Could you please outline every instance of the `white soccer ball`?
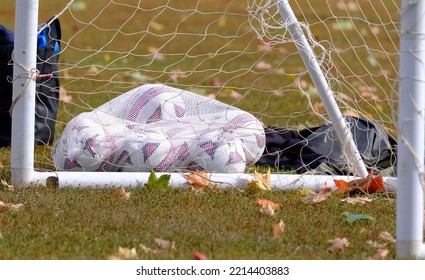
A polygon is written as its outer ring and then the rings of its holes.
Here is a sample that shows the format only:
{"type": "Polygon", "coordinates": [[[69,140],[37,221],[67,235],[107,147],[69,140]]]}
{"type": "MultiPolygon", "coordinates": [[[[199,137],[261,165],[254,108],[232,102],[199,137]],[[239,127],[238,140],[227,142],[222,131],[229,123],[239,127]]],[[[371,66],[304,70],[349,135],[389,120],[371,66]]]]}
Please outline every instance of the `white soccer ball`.
{"type": "Polygon", "coordinates": [[[162,87],[154,87],[147,91],[141,94],[139,98],[132,104],[129,113],[129,120],[140,123],[154,123],[162,121],[175,121],[181,118],[185,115],[185,104],[179,93],[174,91],[166,90],[162,87]]]}
{"type": "Polygon", "coordinates": [[[127,141],[124,149],[128,154],[128,158],[120,170],[124,172],[148,172],[152,170],[158,172],[163,172],[172,167],[174,159],[174,153],[170,142],[166,135],[159,131],[147,130],[140,134],[138,138],[127,141]]]}
{"type": "Polygon", "coordinates": [[[111,156],[115,151],[115,140],[106,133],[104,127],[88,119],[79,119],[79,122],[70,123],[65,129],[62,135],[61,139],[59,139],[55,156],[56,159],[61,158],[62,165],[58,165],[68,171],[110,171],[108,164],[111,160],[111,156]],[[106,170],[101,170],[103,165],[106,170]]]}
{"type": "Polygon", "coordinates": [[[253,116],[246,112],[242,112],[238,110],[228,110],[224,115],[225,123],[222,124],[222,128],[224,132],[223,136],[226,138],[231,138],[240,140],[243,149],[245,154],[246,160],[246,165],[251,166],[255,164],[259,159],[262,155],[265,148],[265,134],[263,125],[253,116]]]}
{"type": "Polygon", "coordinates": [[[228,140],[223,137],[220,132],[214,131],[202,134],[198,137],[197,141],[194,145],[195,149],[192,149],[192,161],[191,168],[195,170],[197,166],[207,172],[230,173],[243,173],[246,167],[246,159],[242,144],[239,139],[228,140]]]}

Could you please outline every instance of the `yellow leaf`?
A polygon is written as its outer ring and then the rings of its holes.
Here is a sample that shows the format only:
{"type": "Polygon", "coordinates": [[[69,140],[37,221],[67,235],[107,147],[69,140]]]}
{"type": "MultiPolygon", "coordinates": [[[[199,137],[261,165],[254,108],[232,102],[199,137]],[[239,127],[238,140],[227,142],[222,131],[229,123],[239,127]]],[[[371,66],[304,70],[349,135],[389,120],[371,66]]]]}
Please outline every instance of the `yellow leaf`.
{"type": "Polygon", "coordinates": [[[227,23],[226,17],[222,17],[218,22],[219,27],[222,28],[226,26],[226,21],[227,23]]]}
{"type": "Polygon", "coordinates": [[[150,24],[150,27],[153,27],[151,28],[157,31],[160,31],[164,29],[164,25],[156,22],[154,21],[153,20],[150,24]]]}
{"type": "Polygon", "coordinates": [[[253,179],[252,181],[248,182],[248,188],[254,190],[258,190],[262,191],[267,190],[271,190],[270,181],[271,172],[270,169],[270,167],[265,175],[254,170],[253,179]]]}

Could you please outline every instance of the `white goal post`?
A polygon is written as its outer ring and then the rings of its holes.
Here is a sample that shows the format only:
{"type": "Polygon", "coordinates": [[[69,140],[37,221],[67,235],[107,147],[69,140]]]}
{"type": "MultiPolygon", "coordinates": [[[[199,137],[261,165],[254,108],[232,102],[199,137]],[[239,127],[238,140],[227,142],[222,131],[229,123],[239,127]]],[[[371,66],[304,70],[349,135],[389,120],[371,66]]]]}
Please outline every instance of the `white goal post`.
{"type": "MultiPolygon", "coordinates": [[[[302,174],[289,174],[275,173],[270,176],[273,189],[292,190],[303,188],[318,190],[325,184],[333,188],[335,179],[350,180],[366,177],[368,173],[353,139],[343,115],[367,116],[371,118],[381,113],[386,116],[381,120],[389,130],[394,130],[398,140],[397,177],[384,176],[384,184],[388,191],[397,192],[397,255],[401,258],[425,258],[425,246],[423,242],[424,194],[423,188],[424,132],[424,115],[425,100],[420,93],[424,91],[425,72],[422,67],[424,59],[422,32],[425,28],[425,19],[421,16],[425,11],[425,3],[403,0],[401,7],[400,48],[395,44],[394,33],[379,31],[379,27],[397,26],[398,22],[392,20],[389,11],[381,19],[378,15],[367,28],[356,26],[355,21],[364,22],[360,1],[341,1],[340,11],[327,18],[314,14],[322,25],[311,24],[312,28],[328,26],[341,33],[339,38],[322,40],[314,38],[309,29],[302,21],[307,17],[295,3],[296,9],[303,17],[299,24],[287,0],[256,1],[248,1],[249,15],[226,7],[227,16],[217,16],[218,11],[211,11],[213,18],[205,28],[205,33],[195,34],[199,39],[199,47],[214,25],[224,26],[231,16],[246,17],[255,32],[244,30],[245,25],[241,25],[237,31],[240,37],[251,35],[262,42],[255,51],[240,45],[242,51],[258,57],[235,69],[225,68],[229,65],[214,65],[205,70],[200,62],[193,63],[190,71],[163,67],[169,78],[164,80],[182,88],[201,90],[209,86],[203,85],[197,88],[191,84],[180,83],[176,80],[195,74],[206,74],[198,80],[200,84],[220,73],[231,73],[236,77],[223,81],[217,78],[211,88],[222,94],[227,93],[224,99],[237,107],[240,99],[254,91],[270,94],[264,101],[268,103],[249,112],[257,117],[272,121],[276,116],[268,112],[276,96],[281,96],[283,104],[287,105],[282,94],[298,94],[307,100],[307,107],[300,112],[288,113],[279,125],[288,123],[305,113],[322,120],[330,119],[352,169],[352,175],[315,175],[313,171],[302,174]],[[359,49],[366,49],[367,57],[356,57],[360,64],[359,69],[347,71],[349,77],[344,77],[344,69],[349,68],[350,61],[343,57],[359,49]],[[380,59],[390,60],[399,55],[401,60],[397,78],[391,78],[388,70],[381,67],[380,59]],[[267,89],[261,82],[262,77],[276,74],[291,77],[291,84],[279,85],[280,76],[274,77],[276,82],[267,89]],[[396,92],[385,92],[385,101],[374,92],[392,91],[399,82],[399,113],[381,107],[381,103],[393,107],[396,92]],[[290,62],[286,57],[302,59],[303,64],[292,66],[296,71],[287,70],[285,64],[290,62]],[[268,63],[267,57],[271,51],[278,52],[283,57],[281,61],[268,63]],[[355,45],[346,47],[347,32],[355,32],[355,45]],[[367,35],[372,36],[377,47],[368,49],[367,42],[362,37],[367,35]],[[389,39],[389,51],[378,42],[381,35],[389,39]],[[257,76],[249,86],[243,85],[243,80],[257,76]],[[346,14],[355,13],[359,18],[347,19],[346,14]],[[369,111],[361,110],[361,104],[374,108],[369,111]],[[379,84],[382,78],[387,80],[385,86],[379,84]],[[322,50],[330,47],[336,54],[322,50]],[[235,102],[229,94],[238,94],[235,102]],[[355,90],[361,91],[360,97],[356,96],[355,90]],[[367,68],[366,75],[360,71],[367,68]],[[237,85],[225,87],[232,82],[237,85]],[[281,45],[282,41],[292,44],[281,45]]],[[[16,0],[13,86],[11,160],[11,183],[16,186],[44,185],[51,179],[60,187],[132,187],[143,186],[148,180],[150,172],[103,172],[100,177],[98,172],[71,172],[59,170],[41,171],[35,167],[34,124],[36,92],[36,61],[39,9],[39,0],[16,0]]],[[[140,9],[141,4],[128,5],[121,1],[115,1],[120,8],[134,8],[133,17],[138,12],[148,12],[156,13],[149,22],[146,32],[124,31],[125,23],[113,30],[108,27],[97,26],[97,18],[85,21],[76,19],[76,36],[86,28],[94,28],[99,32],[115,32],[104,47],[100,47],[94,52],[104,57],[103,65],[91,69],[86,65],[94,56],[91,47],[77,49],[81,53],[87,53],[86,57],[78,61],[76,68],[86,69],[86,80],[95,79],[96,75],[109,67],[123,70],[124,74],[111,71],[114,78],[119,75],[144,83],[151,78],[138,67],[132,67],[134,75],[128,74],[130,67],[114,68],[114,62],[127,63],[128,56],[133,55],[143,61],[143,67],[149,67],[153,61],[165,64],[161,57],[175,36],[170,33],[162,32],[163,26],[156,21],[162,10],[181,11],[180,21],[173,29],[183,34],[181,41],[192,35],[181,26],[191,27],[186,21],[194,14],[206,15],[206,12],[183,8],[179,10],[169,2],[158,8],[140,9]],[[129,51],[107,50],[107,46],[117,37],[132,34],[142,37],[129,51]],[[146,62],[146,56],[135,51],[142,39],[160,33],[157,38],[162,47],[150,47],[151,62],[146,62]]],[[[193,52],[196,45],[181,56],[185,58],[200,58],[206,66],[212,58],[228,55],[241,56],[230,49],[231,44],[237,45],[232,36],[211,31],[211,35],[218,39],[231,38],[215,51],[204,54],[193,52]]],[[[254,177],[248,173],[221,173],[211,172],[211,181],[219,182],[221,187],[242,187],[254,177]]],[[[170,184],[177,187],[187,185],[183,172],[169,172],[170,184]]],[[[115,92],[129,88],[118,85],[109,88],[97,87],[98,93],[115,92]]],[[[168,54],[174,66],[180,63],[179,53],[168,54]]],[[[82,102],[74,106],[88,105],[84,109],[95,109],[82,100],[79,89],[74,91],[82,102]]],[[[71,62],[66,62],[61,76],[66,81],[71,62]]],[[[60,121],[62,126],[76,113],[68,112],[68,119],[60,121]]],[[[75,46],[65,41],[65,49],[74,50],[75,46]]],[[[74,83],[84,82],[84,78],[74,77],[74,83]]],[[[63,10],[70,10],[74,1],[70,1],[63,10]]],[[[310,5],[308,0],[302,0],[303,4],[310,5]]],[[[162,72],[152,68],[154,74],[162,72]]],[[[392,72],[396,63],[391,62],[392,72]]],[[[318,123],[311,121],[312,127],[318,123]]],[[[112,78],[107,82],[114,84],[112,78]]],[[[163,74],[158,74],[159,81],[163,74]]]]}

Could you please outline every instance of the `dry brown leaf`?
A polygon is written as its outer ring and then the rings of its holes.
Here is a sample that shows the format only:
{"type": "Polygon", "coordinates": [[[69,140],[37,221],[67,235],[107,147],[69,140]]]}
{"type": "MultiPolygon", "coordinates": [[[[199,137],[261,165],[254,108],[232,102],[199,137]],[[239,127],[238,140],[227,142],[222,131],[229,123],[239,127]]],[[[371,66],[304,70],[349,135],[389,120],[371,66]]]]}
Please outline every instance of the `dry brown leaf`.
{"type": "Polygon", "coordinates": [[[234,99],[238,100],[242,98],[242,94],[241,94],[238,92],[234,90],[231,90],[229,94],[229,97],[234,99]]]}
{"type": "Polygon", "coordinates": [[[281,239],[283,237],[284,233],[285,224],[283,223],[282,219],[276,224],[272,224],[273,238],[274,239],[281,239]]]}
{"type": "Polygon", "coordinates": [[[0,213],[3,213],[9,211],[9,206],[7,206],[4,202],[0,201],[0,213]]]}
{"type": "Polygon", "coordinates": [[[155,238],[155,242],[161,250],[175,250],[175,243],[173,240],[173,242],[171,241],[158,238],[155,238]]]}
{"type": "Polygon", "coordinates": [[[254,190],[262,190],[260,191],[267,190],[271,190],[270,179],[271,174],[270,167],[265,175],[254,170],[253,179],[252,181],[248,182],[248,188],[254,190]]]}
{"type": "Polygon", "coordinates": [[[257,202],[259,204],[263,207],[266,207],[268,203],[269,204],[271,208],[276,209],[280,207],[282,205],[273,202],[273,201],[268,200],[264,199],[258,199],[257,202]]]}
{"type": "Polygon", "coordinates": [[[363,197],[348,197],[340,200],[343,202],[346,202],[350,204],[365,204],[372,201],[372,199],[371,198],[363,197]]]}
{"type": "Polygon", "coordinates": [[[173,69],[169,75],[170,79],[175,83],[177,83],[179,78],[184,76],[183,72],[178,68],[179,69],[173,69]]]}
{"type": "Polygon", "coordinates": [[[260,212],[266,214],[273,216],[275,214],[274,210],[268,202],[265,206],[260,209],[260,212]]]}
{"type": "Polygon", "coordinates": [[[208,257],[205,255],[199,252],[195,252],[192,259],[195,260],[208,260],[208,257]]]}
{"type": "Polygon", "coordinates": [[[264,61],[259,61],[255,66],[256,69],[263,70],[267,70],[272,69],[272,65],[271,64],[264,61]]]}
{"type": "Polygon", "coordinates": [[[160,252],[160,250],[152,249],[143,245],[144,244],[140,244],[139,247],[142,251],[143,253],[148,254],[156,254],[160,252]]]}
{"type": "Polygon", "coordinates": [[[1,201],[0,202],[0,213],[4,213],[9,211],[20,212],[24,210],[24,204],[22,203],[15,204],[9,203],[5,203],[1,201]]]}
{"type": "Polygon", "coordinates": [[[186,182],[190,185],[193,190],[198,191],[202,191],[206,190],[209,186],[211,182],[210,178],[206,172],[202,170],[198,170],[200,171],[195,171],[188,174],[184,175],[186,182]]]}
{"type": "Polygon", "coordinates": [[[347,181],[340,179],[333,179],[338,192],[347,192],[349,193],[360,190],[367,193],[373,193],[379,191],[385,194],[386,190],[383,182],[383,178],[381,174],[374,176],[371,170],[369,174],[366,178],[356,179],[351,181],[347,181]]]}
{"type": "Polygon", "coordinates": [[[372,247],[377,248],[381,248],[385,247],[385,244],[382,244],[372,240],[367,240],[366,243],[372,247]]]}
{"type": "Polygon", "coordinates": [[[327,199],[331,193],[332,189],[328,187],[327,188],[325,183],[324,186],[318,193],[314,192],[310,192],[305,195],[302,199],[302,201],[306,202],[310,202],[317,203],[321,202],[327,199]]]}
{"type": "Polygon", "coordinates": [[[374,260],[384,260],[387,256],[389,252],[389,250],[388,249],[380,248],[379,249],[378,248],[376,252],[372,258],[374,260]]]}
{"type": "Polygon", "coordinates": [[[349,243],[347,239],[345,238],[336,238],[335,240],[331,240],[332,244],[327,250],[330,253],[343,253],[345,250],[349,245],[349,243]]]}
{"type": "Polygon", "coordinates": [[[60,100],[66,103],[70,103],[72,100],[73,99],[71,95],[69,95],[66,89],[62,86],[60,86],[59,91],[59,100],[60,100]]]}
{"type": "Polygon", "coordinates": [[[117,197],[120,199],[124,200],[128,200],[130,198],[131,194],[131,192],[126,192],[125,188],[122,185],[117,191],[117,197]]]}
{"type": "Polygon", "coordinates": [[[1,186],[2,185],[9,191],[14,191],[14,187],[13,185],[9,185],[6,180],[3,180],[2,178],[1,182],[1,186]]]}
{"type": "Polygon", "coordinates": [[[392,242],[390,243],[395,243],[396,241],[396,239],[389,233],[385,231],[383,231],[379,233],[379,238],[385,241],[392,242]]]}
{"type": "Polygon", "coordinates": [[[10,211],[21,212],[24,210],[24,205],[23,203],[20,203],[16,204],[9,204],[9,209],[10,211]]]}

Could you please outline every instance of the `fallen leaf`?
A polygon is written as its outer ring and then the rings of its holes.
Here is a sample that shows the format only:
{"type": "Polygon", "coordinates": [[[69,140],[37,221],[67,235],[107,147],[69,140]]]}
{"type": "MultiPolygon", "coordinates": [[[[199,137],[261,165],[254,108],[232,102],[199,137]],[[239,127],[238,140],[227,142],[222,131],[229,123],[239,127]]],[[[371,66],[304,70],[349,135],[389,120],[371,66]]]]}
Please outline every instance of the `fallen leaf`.
{"type": "Polygon", "coordinates": [[[131,248],[119,247],[118,252],[118,254],[114,255],[110,255],[108,258],[108,260],[125,260],[136,259],[138,258],[136,249],[135,248],[131,248]]]}
{"type": "Polygon", "coordinates": [[[4,202],[0,201],[0,213],[3,213],[9,211],[9,208],[4,202]]]}
{"type": "Polygon", "coordinates": [[[225,18],[224,16],[220,18],[218,22],[218,26],[221,28],[224,28],[226,25],[227,21],[226,16],[225,18]]]}
{"type": "Polygon", "coordinates": [[[211,182],[210,178],[207,173],[203,170],[198,170],[185,175],[184,176],[186,180],[186,182],[190,185],[193,190],[198,191],[202,191],[206,190],[209,186],[211,182]]]}
{"type": "Polygon", "coordinates": [[[175,83],[177,83],[179,78],[184,77],[184,76],[183,72],[179,69],[173,69],[169,75],[170,79],[175,83]]]}
{"type": "Polygon", "coordinates": [[[144,244],[140,244],[139,247],[142,251],[143,253],[148,254],[156,254],[160,252],[160,250],[152,249],[143,245],[144,244]]]}
{"type": "Polygon", "coordinates": [[[175,242],[158,238],[155,238],[155,242],[161,250],[174,250],[175,248],[175,242]]]}
{"type": "Polygon", "coordinates": [[[279,239],[283,237],[284,233],[285,224],[283,223],[282,219],[276,224],[272,224],[273,238],[274,239],[279,239]]]}
{"type": "Polygon", "coordinates": [[[205,255],[199,252],[195,252],[193,255],[193,258],[191,259],[196,260],[208,260],[208,257],[205,255]]]}
{"type": "Polygon", "coordinates": [[[143,73],[137,72],[133,72],[129,74],[130,77],[135,80],[141,82],[145,82],[153,78],[150,77],[150,76],[142,74],[143,73]]]}
{"type": "Polygon", "coordinates": [[[270,167],[265,175],[254,170],[253,176],[253,180],[249,182],[248,183],[248,188],[252,190],[261,190],[259,191],[271,190],[270,181],[271,172],[270,169],[270,167]]]}
{"type": "Polygon", "coordinates": [[[9,203],[5,203],[1,201],[0,202],[0,213],[4,213],[10,211],[18,212],[22,212],[24,209],[24,204],[22,203],[15,204],[9,203]]]}
{"type": "Polygon", "coordinates": [[[237,100],[242,98],[242,94],[241,94],[238,92],[234,90],[231,90],[229,94],[229,98],[230,97],[237,100]]]}
{"type": "Polygon", "coordinates": [[[381,248],[385,247],[385,244],[379,243],[377,241],[367,240],[366,243],[372,247],[377,248],[381,248]]]}
{"type": "Polygon", "coordinates": [[[263,207],[266,207],[268,203],[269,204],[271,208],[276,209],[280,207],[282,205],[273,202],[273,201],[268,200],[264,199],[258,199],[257,202],[259,204],[263,207]]]}
{"type": "Polygon", "coordinates": [[[317,203],[321,202],[327,199],[331,193],[332,189],[328,187],[327,188],[325,183],[324,185],[320,191],[318,193],[314,192],[310,192],[305,195],[302,199],[302,201],[306,202],[310,202],[317,203]]]}
{"type": "Polygon", "coordinates": [[[256,69],[263,70],[267,70],[272,69],[272,65],[269,63],[263,61],[259,61],[255,66],[256,69]]]}
{"type": "Polygon", "coordinates": [[[90,68],[85,71],[86,75],[87,74],[95,75],[99,73],[99,69],[94,65],[93,64],[90,68]]]}
{"type": "Polygon", "coordinates": [[[385,241],[392,242],[390,243],[395,243],[396,241],[396,239],[389,233],[385,231],[383,231],[379,233],[379,238],[385,241]]]}
{"type": "Polygon", "coordinates": [[[161,176],[157,177],[154,171],[152,170],[149,176],[148,180],[149,181],[143,185],[148,189],[153,190],[158,190],[162,191],[166,190],[170,188],[169,182],[171,177],[170,174],[162,174],[161,176]]]}
{"type": "Polygon", "coordinates": [[[160,31],[164,29],[164,25],[156,22],[155,21],[151,21],[150,23],[150,27],[153,27],[151,28],[157,31],[160,31]]]}
{"type": "Polygon", "coordinates": [[[60,86],[59,91],[59,100],[60,100],[66,103],[70,103],[72,100],[72,96],[68,94],[67,90],[62,86],[60,86]]]}
{"type": "Polygon", "coordinates": [[[275,209],[271,207],[269,203],[268,202],[265,206],[260,209],[260,212],[266,214],[273,216],[275,214],[274,210],[275,209]]]}
{"type": "Polygon", "coordinates": [[[363,197],[348,197],[340,200],[343,202],[346,202],[350,204],[365,204],[372,201],[372,199],[371,198],[363,197]]]}
{"type": "Polygon", "coordinates": [[[272,50],[273,48],[273,46],[265,44],[259,44],[257,47],[257,49],[261,52],[266,53],[272,50]]]}
{"type": "Polygon", "coordinates": [[[345,217],[346,215],[346,219],[349,223],[353,223],[359,220],[368,220],[375,221],[375,218],[372,216],[368,214],[358,214],[348,213],[344,213],[345,217]]]}
{"type": "Polygon", "coordinates": [[[345,238],[336,238],[335,240],[331,240],[332,244],[327,250],[330,253],[343,253],[345,250],[349,245],[349,243],[347,239],[345,238]]]}
{"type": "Polygon", "coordinates": [[[78,0],[77,1],[73,1],[71,5],[70,6],[71,9],[75,11],[82,11],[87,9],[87,5],[84,1],[78,0]]]}
{"type": "Polygon", "coordinates": [[[118,198],[124,200],[128,200],[130,198],[131,192],[126,192],[125,188],[121,186],[118,190],[117,193],[118,198]]]}
{"type": "Polygon", "coordinates": [[[389,252],[389,250],[388,249],[380,248],[379,249],[378,248],[376,252],[372,258],[374,260],[382,260],[386,258],[389,252]]]}
{"type": "Polygon", "coordinates": [[[163,61],[165,60],[165,58],[164,54],[160,53],[158,49],[154,47],[148,47],[148,53],[149,51],[152,55],[154,60],[163,61]]]}
{"type": "Polygon", "coordinates": [[[1,181],[1,185],[5,187],[6,190],[10,191],[14,191],[14,186],[7,183],[7,181],[2,179],[1,181]]]}
{"type": "Polygon", "coordinates": [[[367,177],[350,181],[348,182],[344,180],[340,179],[333,179],[338,192],[346,192],[350,193],[359,190],[363,192],[369,193],[373,193],[379,191],[384,193],[386,192],[385,187],[383,183],[383,179],[381,174],[374,177],[371,171],[367,177]]]}

